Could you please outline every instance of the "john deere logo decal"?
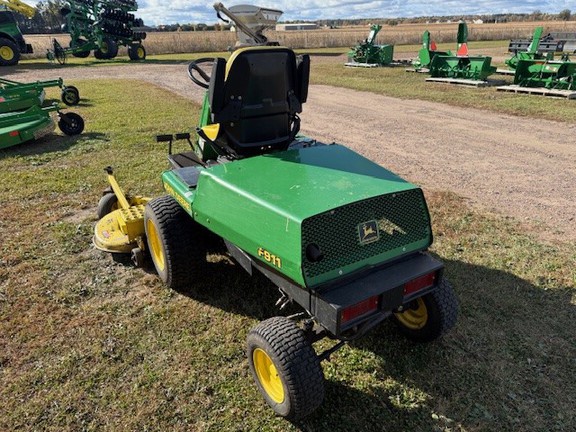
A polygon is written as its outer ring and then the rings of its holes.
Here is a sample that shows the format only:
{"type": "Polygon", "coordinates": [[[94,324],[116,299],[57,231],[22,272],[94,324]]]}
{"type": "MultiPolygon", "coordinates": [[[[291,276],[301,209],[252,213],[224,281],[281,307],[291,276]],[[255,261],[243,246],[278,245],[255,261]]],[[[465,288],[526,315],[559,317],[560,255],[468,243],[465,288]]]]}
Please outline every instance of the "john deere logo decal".
{"type": "Polygon", "coordinates": [[[364,222],[358,225],[359,240],[362,245],[368,244],[379,240],[380,237],[378,225],[378,221],[372,220],[370,221],[364,222]]]}

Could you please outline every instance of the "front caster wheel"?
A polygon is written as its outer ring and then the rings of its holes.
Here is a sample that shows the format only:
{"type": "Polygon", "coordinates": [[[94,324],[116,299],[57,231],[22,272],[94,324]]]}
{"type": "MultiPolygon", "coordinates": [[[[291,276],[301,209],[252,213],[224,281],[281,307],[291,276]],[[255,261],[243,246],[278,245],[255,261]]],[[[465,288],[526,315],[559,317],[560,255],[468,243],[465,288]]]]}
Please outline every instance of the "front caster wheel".
{"type": "Polygon", "coordinates": [[[61,131],[65,134],[71,136],[78,135],[82,133],[84,129],[84,121],[81,116],[75,113],[69,112],[67,113],[60,113],[60,119],[58,125],[61,131]]]}
{"type": "Polygon", "coordinates": [[[299,420],[310,414],[320,406],[324,397],[324,378],[320,361],[305,334],[292,320],[282,317],[275,317],[260,323],[250,331],[247,337],[247,357],[253,376],[260,391],[268,405],[279,415],[293,421],[299,420]]]}

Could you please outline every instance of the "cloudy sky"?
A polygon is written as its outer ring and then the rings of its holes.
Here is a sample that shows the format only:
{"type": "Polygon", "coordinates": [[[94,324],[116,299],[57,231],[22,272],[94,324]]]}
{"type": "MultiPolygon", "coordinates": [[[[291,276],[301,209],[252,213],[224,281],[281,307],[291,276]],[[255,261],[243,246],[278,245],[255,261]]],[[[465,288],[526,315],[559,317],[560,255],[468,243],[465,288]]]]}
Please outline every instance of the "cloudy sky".
{"type": "MultiPolygon", "coordinates": [[[[230,1],[222,0],[225,6],[229,7],[235,4],[250,4],[275,8],[285,12],[280,20],[308,20],[334,18],[362,18],[379,17],[383,18],[469,14],[514,13],[528,13],[538,10],[547,13],[557,13],[565,9],[569,9],[576,14],[576,0],[479,0],[475,1],[459,0],[388,0],[384,1],[336,0],[242,0],[230,1]]],[[[136,15],[144,19],[147,25],[177,23],[213,23],[218,21],[212,6],[215,1],[178,0],[174,1],[158,0],[138,0],[139,9],[136,15]]],[[[26,0],[29,4],[38,2],[26,0]]]]}

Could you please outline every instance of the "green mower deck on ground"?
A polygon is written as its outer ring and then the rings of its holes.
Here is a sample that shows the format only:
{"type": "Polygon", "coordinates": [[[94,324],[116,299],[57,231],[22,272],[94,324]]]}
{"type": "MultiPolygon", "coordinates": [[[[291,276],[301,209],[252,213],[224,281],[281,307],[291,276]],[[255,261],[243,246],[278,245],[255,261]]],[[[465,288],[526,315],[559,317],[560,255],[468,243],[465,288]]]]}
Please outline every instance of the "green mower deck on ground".
{"type": "Polygon", "coordinates": [[[42,107],[38,105],[34,105],[23,111],[18,111],[0,114],[0,150],[30,141],[39,139],[52,133],[55,128],[55,123],[51,116],[51,112],[57,112],[59,118],[58,125],[62,132],[71,136],[82,133],[84,126],[84,121],[78,114],[72,113],[61,113],[57,103],[46,107],[42,107]]]}
{"type": "Polygon", "coordinates": [[[2,78],[0,78],[0,113],[4,113],[21,110],[25,110],[34,105],[43,105],[45,98],[45,93],[44,89],[52,87],[59,87],[61,90],[61,101],[70,106],[77,105],[80,99],[78,89],[73,86],[65,86],[61,78],[54,80],[32,82],[30,83],[23,83],[2,78]]]}

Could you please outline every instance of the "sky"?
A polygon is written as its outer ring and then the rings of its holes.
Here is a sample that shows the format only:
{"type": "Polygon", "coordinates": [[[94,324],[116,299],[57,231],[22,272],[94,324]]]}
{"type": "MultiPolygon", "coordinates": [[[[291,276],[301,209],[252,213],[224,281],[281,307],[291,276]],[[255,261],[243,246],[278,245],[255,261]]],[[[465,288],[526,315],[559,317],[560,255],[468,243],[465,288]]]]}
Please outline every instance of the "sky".
{"type": "MultiPolygon", "coordinates": [[[[537,10],[546,13],[557,13],[567,8],[576,14],[576,0],[478,0],[474,1],[462,0],[389,0],[385,1],[335,0],[238,0],[231,2],[223,0],[224,6],[229,7],[236,4],[251,4],[278,9],[284,12],[280,20],[306,20],[348,18],[385,18],[485,14],[508,13],[530,13],[537,10]]],[[[213,8],[214,1],[178,0],[174,1],[156,0],[138,0],[139,8],[136,15],[144,20],[146,25],[182,23],[202,23],[211,24],[218,21],[213,8]]],[[[29,4],[35,4],[39,1],[24,0],[29,4]]]]}

